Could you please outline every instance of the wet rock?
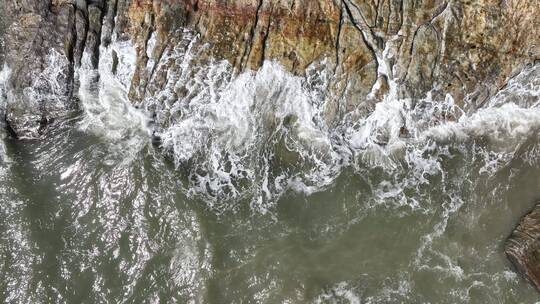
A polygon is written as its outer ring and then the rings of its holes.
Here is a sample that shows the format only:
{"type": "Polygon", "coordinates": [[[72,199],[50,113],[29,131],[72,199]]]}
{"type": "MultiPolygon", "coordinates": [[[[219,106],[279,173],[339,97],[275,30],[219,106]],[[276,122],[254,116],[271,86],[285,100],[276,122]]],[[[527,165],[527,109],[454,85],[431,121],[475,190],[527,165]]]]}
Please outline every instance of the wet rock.
{"type": "Polygon", "coordinates": [[[9,19],[5,19],[6,26],[5,41],[5,62],[12,72],[7,86],[9,90],[6,109],[6,122],[17,136],[23,138],[37,138],[44,130],[47,124],[42,122],[51,121],[56,117],[64,115],[77,106],[72,97],[76,89],[75,68],[80,65],[83,52],[88,53],[92,66],[97,67],[103,4],[99,1],[81,1],[55,0],[51,1],[35,0],[15,0],[4,3],[5,12],[9,19]]]}
{"type": "Polygon", "coordinates": [[[457,104],[478,107],[501,88],[516,71],[540,57],[540,8],[535,1],[497,0],[464,1],[446,0],[411,1],[407,0],[372,1],[348,0],[193,0],[180,1],[124,0],[3,0],[6,12],[5,61],[13,70],[12,84],[14,95],[10,117],[14,130],[31,135],[26,123],[35,127],[42,116],[49,118],[63,111],[59,103],[52,104],[45,98],[28,102],[24,90],[34,85],[36,75],[42,74],[47,68],[46,58],[52,50],[65,57],[68,63],[64,72],[65,78],[54,86],[64,88],[65,107],[69,107],[69,98],[76,89],[74,72],[86,54],[92,67],[97,67],[99,60],[99,46],[109,46],[112,40],[131,40],[136,50],[135,72],[130,82],[129,96],[135,103],[163,90],[168,81],[167,74],[177,68],[173,62],[164,62],[166,70],[156,71],[167,50],[191,47],[185,41],[185,29],[197,33],[200,42],[196,47],[197,53],[192,65],[202,65],[219,60],[229,61],[236,73],[260,68],[264,61],[277,61],[293,74],[306,76],[307,67],[320,66],[329,74],[328,95],[331,101],[325,116],[331,124],[353,110],[370,106],[394,92],[400,97],[423,98],[429,90],[434,98],[444,100],[445,93],[450,93],[457,104]],[[18,116],[26,113],[32,118],[26,120],[18,116]]]}
{"type": "Polygon", "coordinates": [[[534,286],[540,291],[540,204],[535,207],[535,209],[524,217],[508,239],[505,245],[505,252],[508,258],[520,273],[534,286]]]}
{"type": "Polygon", "coordinates": [[[91,4],[88,9],[88,31],[85,40],[85,53],[90,57],[90,61],[93,68],[97,68],[99,61],[99,47],[101,42],[100,40],[102,24],[103,16],[103,8],[97,5],[91,4]]]}
{"type": "Polygon", "coordinates": [[[5,4],[6,3],[2,2],[0,4],[0,70],[3,67],[5,58],[4,59],[5,53],[4,38],[6,26],[5,4]]]}
{"type": "Polygon", "coordinates": [[[21,137],[35,137],[39,135],[38,130],[42,129],[41,125],[42,117],[49,118],[60,115],[67,109],[67,104],[73,89],[73,70],[69,58],[74,39],[72,32],[75,10],[70,4],[53,7],[54,11],[47,9],[43,12],[37,13],[26,13],[17,18],[9,27],[5,36],[6,50],[6,63],[12,71],[9,86],[11,90],[8,96],[6,111],[8,125],[21,137]]]}
{"type": "MultiPolygon", "coordinates": [[[[398,84],[400,97],[423,98],[428,91],[433,91],[435,97],[443,97],[449,91],[459,105],[476,96],[491,96],[505,83],[514,71],[533,61],[540,48],[539,25],[540,7],[532,1],[498,1],[494,0],[468,1],[437,0],[423,1],[393,0],[389,1],[329,0],[198,0],[169,3],[145,0],[130,2],[128,15],[129,34],[138,46],[138,65],[145,65],[148,61],[159,62],[162,52],[155,52],[148,59],[147,44],[150,30],[157,35],[156,49],[162,49],[170,43],[175,31],[184,26],[201,34],[201,41],[210,45],[199,57],[228,60],[237,70],[258,69],[264,60],[276,60],[294,74],[304,75],[308,66],[323,62],[333,74],[329,87],[334,98],[347,105],[327,115],[335,119],[365,102],[380,101],[390,92],[383,82],[398,84]]],[[[132,86],[147,86],[152,75],[139,66],[132,86]]],[[[131,97],[142,101],[146,90],[131,88],[131,97]]],[[[480,99],[470,105],[482,104],[480,99]]]]}

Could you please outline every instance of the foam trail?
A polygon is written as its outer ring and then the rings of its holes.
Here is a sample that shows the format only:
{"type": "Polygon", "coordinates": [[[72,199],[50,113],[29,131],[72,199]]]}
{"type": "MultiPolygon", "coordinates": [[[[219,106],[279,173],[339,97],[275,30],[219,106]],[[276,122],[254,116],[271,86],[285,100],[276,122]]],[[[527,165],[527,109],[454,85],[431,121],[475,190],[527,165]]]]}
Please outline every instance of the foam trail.
{"type": "Polygon", "coordinates": [[[499,107],[481,109],[471,115],[462,117],[456,122],[449,122],[445,124],[431,128],[422,135],[426,138],[432,138],[441,143],[453,141],[456,142],[462,142],[470,138],[487,138],[493,149],[501,151],[514,148],[533,131],[537,130],[540,126],[540,108],[522,108],[510,102],[499,107]]]}
{"type": "Polygon", "coordinates": [[[84,111],[84,116],[79,126],[82,131],[91,133],[104,139],[108,142],[112,143],[111,147],[115,152],[132,156],[143,148],[149,141],[149,119],[145,113],[132,106],[127,96],[127,89],[134,72],[134,53],[129,51],[134,48],[126,41],[121,43],[114,42],[107,48],[102,47],[100,57],[99,70],[89,68],[88,58],[84,57],[82,67],[78,72],[80,79],[79,98],[81,102],[81,106],[84,111]],[[112,74],[112,52],[119,54],[118,64],[116,74],[112,74]]]}
{"type": "Polygon", "coordinates": [[[11,69],[5,64],[0,73],[0,132],[0,164],[4,163],[7,159],[6,150],[4,145],[5,133],[5,127],[6,129],[4,118],[6,114],[6,106],[7,102],[8,86],[7,88],[9,78],[11,74],[11,69]]]}
{"type": "Polygon", "coordinates": [[[172,152],[179,166],[189,162],[193,171],[203,171],[205,175],[197,174],[194,189],[204,192],[207,187],[219,197],[228,197],[232,198],[244,195],[245,190],[255,192],[254,204],[265,205],[261,198],[267,201],[272,201],[284,191],[290,188],[310,192],[313,185],[317,188],[329,181],[328,176],[335,175],[337,171],[328,167],[327,163],[336,163],[340,156],[333,151],[333,145],[329,138],[329,131],[322,118],[324,107],[311,92],[307,91],[301,78],[292,76],[276,63],[266,62],[259,71],[242,73],[230,82],[222,81],[230,77],[229,64],[221,62],[200,73],[200,81],[208,85],[208,90],[199,90],[199,86],[187,87],[193,93],[189,101],[178,100],[173,106],[173,111],[182,113],[181,117],[162,132],[163,144],[164,148],[172,152]],[[277,176],[269,174],[271,163],[282,157],[289,157],[284,160],[291,169],[303,162],[307,167],[302,171],[281,174],[277,176]],[[256,184],[250,185],[251,189],[242,189],[236,183],[236,179],[257,180],[256,184]]]}
{"type": "MultiPolygon", "coordinates": [[[[404,184],[426,184],[429,177],[441,173],[441,155],[448,153],[445,147],[485,139],[494,159],[504,160],[531,131],[539,127],[540,112],[529,103],[517,105],[502,91],[476,113],[465,114],[448,94],[443,100],[436,100],[429,94],[422,100],[399,99],[388,61],[391,55],[389,48],[379,57],[381,73],[388,76],[390,89],[383,101],[376,104],[373,111],[366,114],[350,113],[336,126],[329,128],[325,119],[329,97],[326,93],[330,78],[326,70],[318,72],[308,71],[309,77],[295,77],[276,62],[265,62],[259,70],[237,74],[229,63],[222,61],[199,62],[199,54],[206,48],[197,35],[186,30],[178,33],[179,42],[166,48],[158,62],[152,56],[158,38],[154,34],[149,39],[147,74],[152,75],[147,84],[139,110],[132,107],[126,93],[134,74],[135,50],[130,41],[114,42],[107,48],[101,48],[99,71],[81,70],[80,96],[86,113],[80,128],[114,142],[120,142],[136,151],[148,141],[149,134],[158,134],[162,140],[162,147],[173,157],[177,167],[186,173],[185,192],[190,195],[202,196],[213,209],[229,209],[227,201],[249,200],[253,208],[264,213],[288,190],[311,194],[322,190],[331,185],[339,174],[352,163],[357,172],[376,166],[386,172],[411,171],[413,176],[395,184],[394,195],[385,191],[378,192],[381,196],[400,195],[404,184]],[[118,66],[115,74],[111,73],[114,54],[118,55],[118,66]],[[155,75],[166,75],[166,82],[161,80],[155,75]]],[[[525,88],[519,84],[536,74],[539,68],[531,67],[511,81],[506,90],[524,92],[530,96],[537,96],[538,88],[531,84],[525,88]]],[[[409,201],[410,206],[418,206],[418,201],[409,201]]]]}
{"type": "Polygon", "coordinates": [[[341,282],[332,287],[331,290],[323,293],[318,296],[317,297],[314,302],[315,304],[330,303],[341,303],[341,301],[345,301],[351,304],[361,304],[362,300],[358,293],[351,288],[347,282],[341,282]]]}

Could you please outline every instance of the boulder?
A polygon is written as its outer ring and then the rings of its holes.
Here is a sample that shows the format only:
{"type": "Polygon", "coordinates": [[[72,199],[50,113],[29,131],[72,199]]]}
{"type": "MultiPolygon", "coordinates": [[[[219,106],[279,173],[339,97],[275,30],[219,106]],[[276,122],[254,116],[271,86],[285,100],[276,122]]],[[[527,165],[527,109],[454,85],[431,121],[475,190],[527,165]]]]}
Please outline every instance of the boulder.
{"type": "Polygon", "coordinates": [[[520,274],[522,274],[536,289],[540,291],[540,203],[533,210],[522,219],[517,227],[512,233],[506,242],[505,247],[505,252],[508,258],[512,263],[520,274]]]}

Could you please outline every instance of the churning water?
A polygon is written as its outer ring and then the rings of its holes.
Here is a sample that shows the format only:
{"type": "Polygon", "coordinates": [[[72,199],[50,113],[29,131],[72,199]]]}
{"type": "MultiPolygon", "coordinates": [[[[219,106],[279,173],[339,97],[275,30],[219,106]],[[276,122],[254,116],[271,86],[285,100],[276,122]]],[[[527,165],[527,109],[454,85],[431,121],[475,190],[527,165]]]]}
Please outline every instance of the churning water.
{"type": "MultiPolygon", "coordinates": [[[[127,89],[134,71],[134,49],[128,42],[116,42],[102,52],[99,70],[92,70],[84,64],[78,71],[80,111],[54,122],[39,140],[15,140],[0,135],[0,299],[7,303],[534,303],[539,295],[515,274],[503,254],[503,243],[521,216],[537,202],[540,178],[540,66],[528,67],[482,108],[464,111],[448,96],[443,100],[398,100],[393,94],[370,109],[343,114],[334,124],[325,116],[332,100],[327,94],[328,73],[314,67],[302,78],[290,75],[276,63],[268,62],[258,71],[236,75],[226,62],[198,66],[193,62],[197,52],[195,39],[187,34],[182,48],[168,48],[159,63],[149,62],[149,68],[156,77],[167,71],[166,87],[156,88],[150,80],[141,103],[129,102],[127,89]],[[111,51],[119,54],[117,74],[111,73],[111,51]],[[152,145],[152,136],[161,138],[160,145],[152,145]]],[[[10,98],[5,84],[10,72],[7,66],[0,75],[0,113],[10,98]]]]}

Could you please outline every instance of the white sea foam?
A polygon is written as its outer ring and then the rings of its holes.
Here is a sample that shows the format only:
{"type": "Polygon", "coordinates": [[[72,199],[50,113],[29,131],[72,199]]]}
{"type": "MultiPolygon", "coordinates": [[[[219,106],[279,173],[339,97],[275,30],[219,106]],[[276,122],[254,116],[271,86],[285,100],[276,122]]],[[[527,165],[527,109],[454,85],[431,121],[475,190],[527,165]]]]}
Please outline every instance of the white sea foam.
{"type": "Polygon", "coordinates": [[[127,96],[130,82],[134,72],[134,59],[133,46],[127,41],[113,43],[107,48],[101,47],[100,54],[100,61],[98,70],[92,70],[85,55],[82,66],[78,72],[80,81],[80,86],[78,94],[84,114],[83,119],[80,123],[80,129],[101,137],[112,143],[111,148],[125,156],[134,154],[142,149],[149,141],[149,119],[145,113],[137,109],[132,105],[127,96]],[[113,63],[113,52],[118,53],[118,64],[114,75],[112,71],[113,63]]]}
{"type": "Polygon", "coordinates": [[[185,31],[182,36],[185,41],[178,43],[179,47],[166,49],[153,74],[167,73],[167,81],[164,87],[157,88],[151,80],[148,86],[150,92],[141,106],[154,114],[159,127],[157,131],[163,140],[163,147],[172,154],[178,167],[187,168],[189,177],[188,193],[204,196],[211,201],[250,196],[252,204],[265,211],[265,205],[275,200],[289,188],[310,193],[331,182],[338,171],[335,167],[341,156],[333,151],[335,145],[331,142],[329,130],[324,121],[325,102],[319,97],[326,83],[318,84],[311,83],[304,78],[292,76],[277,63],[266,62],[260,70],[236,75],[228,62],[215,62],[205,65],[198,64],[194,61],[205,46],[198,43],[197,37],[185,31]],[[272,172],[273,163],[280,161],[287,167],[286,172],[272,172]]]}
{"type": "MultiPolygon", "coordinates": [[[[386,172],[400,172],[401,180],[385,181],[376,186],[374,194],[382,201],[392,197],[398,205],[408,205],[414,209],[422,208],[420,201],[405,196],[403,189],[429,183],[429,176],[441,175],[441,156],[449,154],[447,147],[478,140],[483,140],[486,163],[481,172],[492,173],[511,158],[513,149],[540,125],[540,111],[536,108],[525,108],[514,103],[502,91],[475,113],[465,114],[448,94],[443,100],[435,100],[430,94],[422,100],[397,99],[397,84],[390,79],[391,91],[369,114],[349,113],[338,126],[328,127],[325,118],[329,75],[323,70],[311,77],[294,77],[276,62],[265,62],[259,70],[237,74],[228,62],[201,62],[197,60],[207,46],[201,43],[198,36],[186,30],[179,33],[179,42],[167,48],[156,63],[154,51],[159,39],[154,34],[149,41],[147,73],[150,77],[138,111],[126,97],[134,71],[135,50],[129,41],[115,42],[101,50],[98,84],[95,88],[91,80],[97,78],[96,71],[81,72],[81,98],[86,115],[81,127],[103,137],[132,146],[145,145],[141,138],[153,132],[162,139],[162,147],[172,155],[178,168],[187,173],[185,186],[188,194],[203,196],[213,208],[227,208],[226,201],[247,198],[255,209],[264,212],[284,193],[289,190],[311,194],[331,185],[342,169],[352,163],[357,171],[377,166],[386,172]],[[113,51],[119,56],[116,75],[111,74],[113,51]],[[159,75],[166,75],[166,82],[156,81],[159,75]]],[[[506,90],[524,92],[524,86],[513,83],[537,70],[530,67],[528,74],[510,83],[506,90]]],[[[528,96],[537,96],[538,87],[531,85],[525,87],[528,96]]],[[[381,65],[381,73],[391,76],[390,66],[381,65]]],[[[382,57],[392,56],[387,49],[382,57]]]]}
{"type": "MultiPolygon", "coordinates": [[[[67,74],[70,64],[68,58],[56,50],[52,49],[49,53],[43,70],[32,74],[32,85],[23,89],[24,101],[28,103],[26,106],[30,109],[38,109],[45,107],[48,113],[53,116],[57,113],[63,113],[65,109],[69,94],[68,93],[69,87],[66,85],[69,81],[69,75],[67,74]]],[[[10,102],[21,102],[21,100],[13,100],[10,102]]]]}
{"type": "Polygon", "coordinates": [[[523,141],[532,132],[537,130],[540,126],[540,108],[522,108],[512,103],[508,103],[497,107],[481,109],[470,115],[461,117],[458,121],[450,122],[431,128],[422,135],[427,138],[432,138],[441,143],[456,142],[460,142],[470,139],[486,139],[491,148],[500,151],[504,151],[515,148],[519,142],[523,141]]]}
{"type": "MultiPolygon", "coordinates": [[[[10,119],[17,122],[15,124],[23,127],[17,135],[20,138],[35,138],[39,133],[40,126],[34,122],[41,120],[42,113],[46,113],[47,118],[56,118],[66,114],[68,105],[70,88],[70,77],[68,73],[70,63],[66,56],[55,50],[51,49],[45,58],[42,69],[31,71],[30,78],[31,84],[21,90],[23,92],[15,92],[11,86],[9,72],[3,76],[3,89],[1,89],[4,108],[8,106],[12,109],[9,114],[16,112],[10,119]]],[[[10,69],[4,69],[5,72],[10,69]]]]}
{"type": "Polygon", "coordinates": [[[510,102],[525,108],[540,106],[540,64],[534,64],[536,65],[529,66],[520,71],[517,75],[510,80],[507,85],[488,101],[486,107],[497,107],[510,102]]]}
{"type": "Polygon", "coordinates": [[[360,296],[356,291],[351,288],[347,282],[340,282],[334,286],[328,291],[321,294],[313,301],[317,304],[328,303],[342,303],[345,301],[351,304],[359,304],[363,302],[360,296]]]}
{"type": "Polygon", "coordinates": [[[5,63],[3,67],[0,71],[0,111],[4,111],[5,109],[5,104],[7,97],[8,89],[7,87],[9,79],[11,74],[11,70],[5,63]]]}
{"type": "MultiPolygon", "coordinates": [[[[231,178],[243,177],[261,181],[261,195],[272,195],[270,188],[284,189],[299,182],[297,178],[282,177],[281,182],[267,175],[270,163],[275,158],[277,153],[291,153],[293,158],[288,160],[291,167],[298,164],[297,158],[314,164],[313,171],[319,164],[323,168],[324,157],[337,157],[333,153],[326,126],[321,123],[321,112],[313,103],[310,96],[302,87],[302,79],[291,76],[275,63],[267,63],[256,73],[244,73],[222,87],[218,84],[227,76],[228,70],[225,63],[221,63],[208,71],[206,82],[211,88],[207,91],[200,92],[188,102],[180,100],[174,106],[183,116],[162,133],[164,147],[172,152],[179,165],[195,159],[203,166],[194,165],[205,172],[206,176],[198,176],[202,185],[209,186],[211,191],[220,192],[223,185],[227,185],[237,196],[240,190],[232,184],[231,178]],[[276,152],[276,146],[280,140],[285,145],[276,152]],[[229,169],[224,165],[228,162],[229,169]]],[[[306,178],[316,179],[321,176],[313,175],[306,178]]]]}
{"type": "Polygon", "coordinates": [[[6,111],[6,106],[8,90],[8,81],[11,74],[11,69],[7,65],[3,65],[5,66],[0,71],[0,164],[5,163],[7,159],[6,151],[4,143],[5,133],[5,123],[4,119],[6,111]]]}

